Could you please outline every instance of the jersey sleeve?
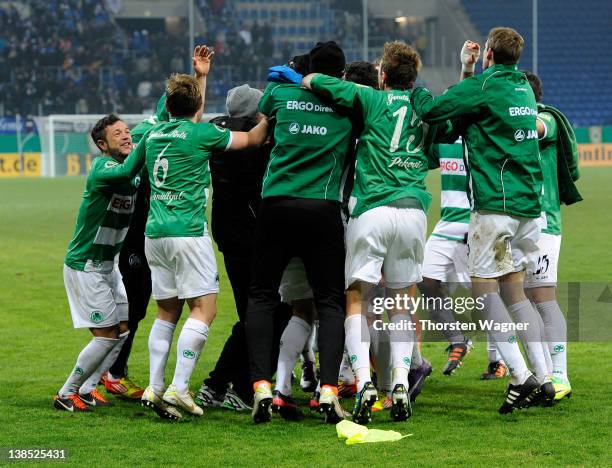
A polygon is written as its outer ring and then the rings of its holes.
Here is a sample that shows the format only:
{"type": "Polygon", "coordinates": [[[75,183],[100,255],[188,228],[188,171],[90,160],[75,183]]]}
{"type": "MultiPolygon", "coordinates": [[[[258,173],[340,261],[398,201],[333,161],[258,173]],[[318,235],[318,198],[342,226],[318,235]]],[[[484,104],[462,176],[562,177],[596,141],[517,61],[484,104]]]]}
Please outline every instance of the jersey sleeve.
{"type": "Polygon", "coordinates": [[[557,123],[553,115],[547,112],[540,112],[536,118],[543,124],[545,129],[544,134],[540,139],[541,142],[549,143],[556,142],[558,132],[557,123]]]}
{"type": "Polygon", "coordinates": [[[269,117],[273,116],[275,112],[274,106],[275,102],[275,99],[273,95],[274,90],[280,86],[278,83],[270,83],[266,88],[261,99],[259,103],[259,112],[269,117]]]}
{"type": "Polygon", "coordinates": [[[166,94],[164,93],[160,98],[158,101],[156,108],[156,113],[155,115],[158,121],[163,122],[165,122],[169,121],[170,117],[168,112],[166,108],[166,94]]]}
{"type": "Polygon", "coordinates": [[[424,88],[417,88],[412,92],[411,97],[413,105],[418,116],[424,121],[430,123],[435,123],[476,113],[480,110],[483,102],[483,94],[479,80],[475,77],[470,77],[447,89],[440,97],[434,98],[428,89],[424,88]]]}
{"type": "Polygon", "coordinates": [[[369,87],[346,81],[333,77],[321,74],[317,74],[313,78],[310,83],[311,90],[316,93],[329,100],[335,105],[347,108],[355,108],[359,107],[366,108],[368,100],[367,96],[373,89],[369,87]]]}
{"type": "Polygon", "coordinates": [[[195,144],[198,149],[212,152],[217,151],[227,151],[231,144],[232,138],[230,130],[210,123],[201,123],[196,126],[197,130],[195,137],[195,144]]]}
{"type": "Polygon", "coordinates": [[[97,186],[105,186],[111,184],[127,182],[137,175],[141,170],[145,162],[146,150],[146,140],[147,134],[131,152],[122,164],[116,161],[112,160],[101,161],[97,164],[93,166],[89,176],[91,182],[97,186]]]}

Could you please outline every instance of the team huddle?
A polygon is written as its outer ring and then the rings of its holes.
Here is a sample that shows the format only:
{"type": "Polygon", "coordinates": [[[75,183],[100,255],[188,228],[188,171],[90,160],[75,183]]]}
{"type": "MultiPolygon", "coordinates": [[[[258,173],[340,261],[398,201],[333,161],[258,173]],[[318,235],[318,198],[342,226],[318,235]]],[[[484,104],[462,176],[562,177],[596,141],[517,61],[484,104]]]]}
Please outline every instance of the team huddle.
{"type": "MultiPolygon", "coordinates": [[[[525,41],[513,28],[492,28],[483,49],[482,74],[473,73],[481,52],[478,44],[467,40],[461,51],[461,80],[436,99],[427,89],[414,86],[422,63],[416,50],[402,42],[388,42],[378,63],[346,63],[344,53],[335,42],[318,43],[308,54],[294,57],[287,66],[271,67],[264,93],[245,85],[232,89],[227,96],[227,115],[202,124],[207,77],[213,54],[205,45],[194,48],[194,75],[172,74],[154,115],[131,130],[114,114],[99,120],[91,135],[102,154],[91,164],[75,231],[64,264],[64,280],[75,328],[89,328],[93,336],[53,401],[57,410],[84,411],[112,404],[97,388],[101,382],[109,393],[140,401],[164,419],[179,420],[185,413],[200,416],[206,406],[251,411],[254,423],[270,422],[273,412],[290,421],[304,417],[291,393],[295,365],[302,360],[301,389],[312,393],[310,407],[332,424],[348,417],[361,424],[370,423],[373,413],[389,410],[392,421],[406,421],[432,367],[421,353],[414,307],[407,297],[449,298],[459,284],[480,304],[479,317],[495,325],[523,323],[526,327],[493,326],[487,330],[489,364],[482,379],[511,378],[500,414],[536,405],[549,405],[572,394],[567,371],[567,329],[555,295],[561,238],[560,204],[579,202],[576,138],[567,119],[556,108],[540,104],[543,84],[535,74],[517,69],[525,41]],[[215,366],[196,393],[190,392],[190,382],[215,317],[219,280],[212,239],[222,254],[239,316],[215,366]],[[150,382],[144,389],[128,377],[127,360],[139,321],[144,317],[150,294],[157,301],[157,313],[148,338],[150,382]],[[441,168],[441,217],[427,240],[427,214],[432,198],[424,183],[429,170],[441,168]],[[166,385],[166,369],[175,329],[186,302],[189,312],[176,341],[176,365],[170,385],[166,385]],[[377,326],[372,306],[385,301],[388,327],[377,326]],[[213,186],[210,232],[206,209],[210,182],[213,186]],[[355,397],[351,414],[345,411],[339,400],[355,397]]],[[[438,300],[426,311],[450,343],[443,374],[453,375],[473,347],[470,338],[452,326],[458,318],[438,300]]]]}

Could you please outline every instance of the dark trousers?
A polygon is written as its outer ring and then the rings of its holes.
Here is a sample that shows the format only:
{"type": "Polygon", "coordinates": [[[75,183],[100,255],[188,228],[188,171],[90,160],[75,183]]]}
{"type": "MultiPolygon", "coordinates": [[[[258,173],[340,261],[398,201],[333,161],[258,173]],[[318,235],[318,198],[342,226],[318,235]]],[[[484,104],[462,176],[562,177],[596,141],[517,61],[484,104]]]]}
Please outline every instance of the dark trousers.
{"type": "Polygon", "coordinates": [[[123,278],[123,282],[125,287],[129,305],[129,312],[128,327],[130,332],[114,364],[110,367],[109,372],[116,377],[123,377],[127,375],[127,363],[131,352],[132,344],[140,322],[146,315],[147,308],[151,294],[151,273],[145,258],[144,252],[128,252],[122,252],[120,257],[119,268],[123,278]]]}
{"type": "MultiPolygon", "coordinates": [[[[225,393],[231,381],[234,390],[244,401],[252,400],[252,392],[245,324],[246,318],[251,269],[251,262],[253,253],[255,228],[255,220],[252,209],[247,201],[235,202],[227,202],[213,201],[212,220],[212,234],[224,258],[224,263],[233,292],[238,319],[234,325],[215,366],[204,383],[218,393],[225,393]]],[[[275,365],[278,358],[280,337],[291,315],[291,306],[281,303],[274,313],[273,322],[274,344],[271,357],[275,365]]]]}
{"type": "Polygon", "coordinates": [[[278,198],[267,198],[262,201],[258,219],[257,232],[247,315],[247,330],[252,381],[271,380],[274,368],[270,358],[273,352],[274,338],[274,313],[279,303],[278,289],[282,275],[290,259],[297,256],[302,259],[307,277],[312,288],[319,321],[318,347],[320,358],[320,377],[322,385],[337,385],[338,373],[344,346],[344,328],[345,310],[344,277],[345,245],[340,203],[325,200],[278,198]]]}

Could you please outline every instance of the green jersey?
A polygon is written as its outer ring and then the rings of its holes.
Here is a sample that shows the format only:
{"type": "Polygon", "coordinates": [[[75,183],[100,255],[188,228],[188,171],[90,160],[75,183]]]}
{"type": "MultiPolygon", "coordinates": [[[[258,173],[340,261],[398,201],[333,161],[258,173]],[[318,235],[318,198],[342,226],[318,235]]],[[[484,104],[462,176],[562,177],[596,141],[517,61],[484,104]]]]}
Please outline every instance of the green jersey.
{"type": "Polygon", "coordinates": [[[542,173],[540,162],[536,124],[537,109],[534,94],[524,74],[518,71],[516,65],[503,65],[497,64],[485,70],[482,74],[465,79],[434,100],[428,90],[420,88],[414,90],[412,98],[417,114],[426,122],[434,123],[450,118],[461,118],[459,127],[463,137],[468,173],[468,192],[473,210],[486,210],[505,213],[519,217],[538,218],[541,212],[542,173]]]}
{"type": "Polygon", "coordinates": [[[138,145],[122,165],[109,156],[102,155],[95,158],[88,174],[82,202],[78,214],[76,228],[65,258],[65,264],[71,268],[81,271],[107,273],[113,270],[115,256],[119,253],[128,229],[131,215],[134,210],[135,197],[140,180],[138,174],[144,163],[144,145],[138,145]]]}
{"type": "Polygon", "coordinates": [[[543,222],[542,233],[561,235],[561,213],[559,191],[557,172],[557,136],[558,138],[557,124],[554,117],[549,112],[539,112],[538,119],[545,125],[545,134],[539,141],[540,154],[543,176],[542,218],[543,222]]]}
{"type": "Polygon", "coordinates": [[[231,143],[231,131],[206,123],[195,123],[188,119],[171,118],[169,122],[160,123],[154,126],[143,141],[146,146],[146,165],[151,186],[150,209],[145,234],[149,238],[170,237],[198,237],[204,235],[206,222],[205,212],[209,177],[209,160],[213,151],[226,151],[231,143]]]}
{"type": "Polygon", "coordinates": [[[271,83],[266,89],[259,105],[260,112],[267,116],[276,118],[274,133],[275,145],[271,151],[269,163],[264,174],[262,193],[262,197],[281,196],[341,201],[341,182],[351,139],[352,126],[348,118],[340,115],[309,90],[292,84],[271,83]]]}
{"type": "Polygon", "coordinates": [[[433,230],[432,235],[438,237],[451,240],[464,241],[467,233],[470,219],[470,206],[467,194],[467,174],[463,158],[463,149],[461,143],[433,145],[432,155],[438,162],[440,168],[441,180],[441,217],[433,230]]]}
{"type": "Polygon", "coordinates": [[[310,84],[312,90],[331,100],[335,105],[348,108],[357,113],[357,118],[363,122],[363,130],[360,136],[356,153],[355,182],[349,205],[350,214],[356,217],[370,209],[395,202],[400,203],[404,206],[419,207],[427,211],[431,201],[431,195],[427,192],[424,181],[428,170],[428,159],[426,155],[437,127],[431,127],[422,123],[413,110],[410,100],[410,92],[401,90],[381,91],[324,75],[315,75],[310,84]]]}
{"type": "Polygon", "coordinates": [[[141,140],[145,133],[151,129],[155,125],[161,122],[166,122],[170,119],[168,113],[165,108],[166,98],[166,94],[164,93],[159,100],[157,104],[156,113],[141,122],[134,127],[130,131],[133,143],[136,144],[141,140]]]}

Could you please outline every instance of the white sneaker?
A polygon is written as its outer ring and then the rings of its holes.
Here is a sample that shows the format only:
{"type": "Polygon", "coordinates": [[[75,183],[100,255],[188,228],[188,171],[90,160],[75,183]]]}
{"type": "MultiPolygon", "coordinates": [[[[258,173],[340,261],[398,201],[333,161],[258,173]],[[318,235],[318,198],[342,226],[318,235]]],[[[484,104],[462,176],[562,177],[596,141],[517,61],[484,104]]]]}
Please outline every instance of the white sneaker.
{"type": "Polygon", "coordinates": [[[321,389],[319,400],[319,406],[325,415],[325,422],[331,424],[335,424],[344,419],[347,414],[339,403],[338,397],[334,390],[325,384],[321,389]]]}
{"type": "Polygon", "coordinates": [[[175,408],[167,404],[163,401],[161,393],[156,393],[152,386],[148,386],[143,393],[141,400],[142,406],[153,409],[161,418],[171,420],[180,420],[182,417],[181,413],[175,408]]]}
{"type": "Polygon", "coordinates": [[[271,421],[271,408],[273,397],[270,382],[266,382],[264,383],[260,383],[256,389],[254,396],[254,400],[252,412],[252,420],[257,424],[271,421]]]}
{"type": "Polygon", "coordinates": [[[199,416],[203,415],[203,409],[196,405],[190,392],[181,393],[177,392],[175,385],[170,385],[167,389],[162,397],[163,401],[175,407],[181,408],[193,415],[199,416]]]}

